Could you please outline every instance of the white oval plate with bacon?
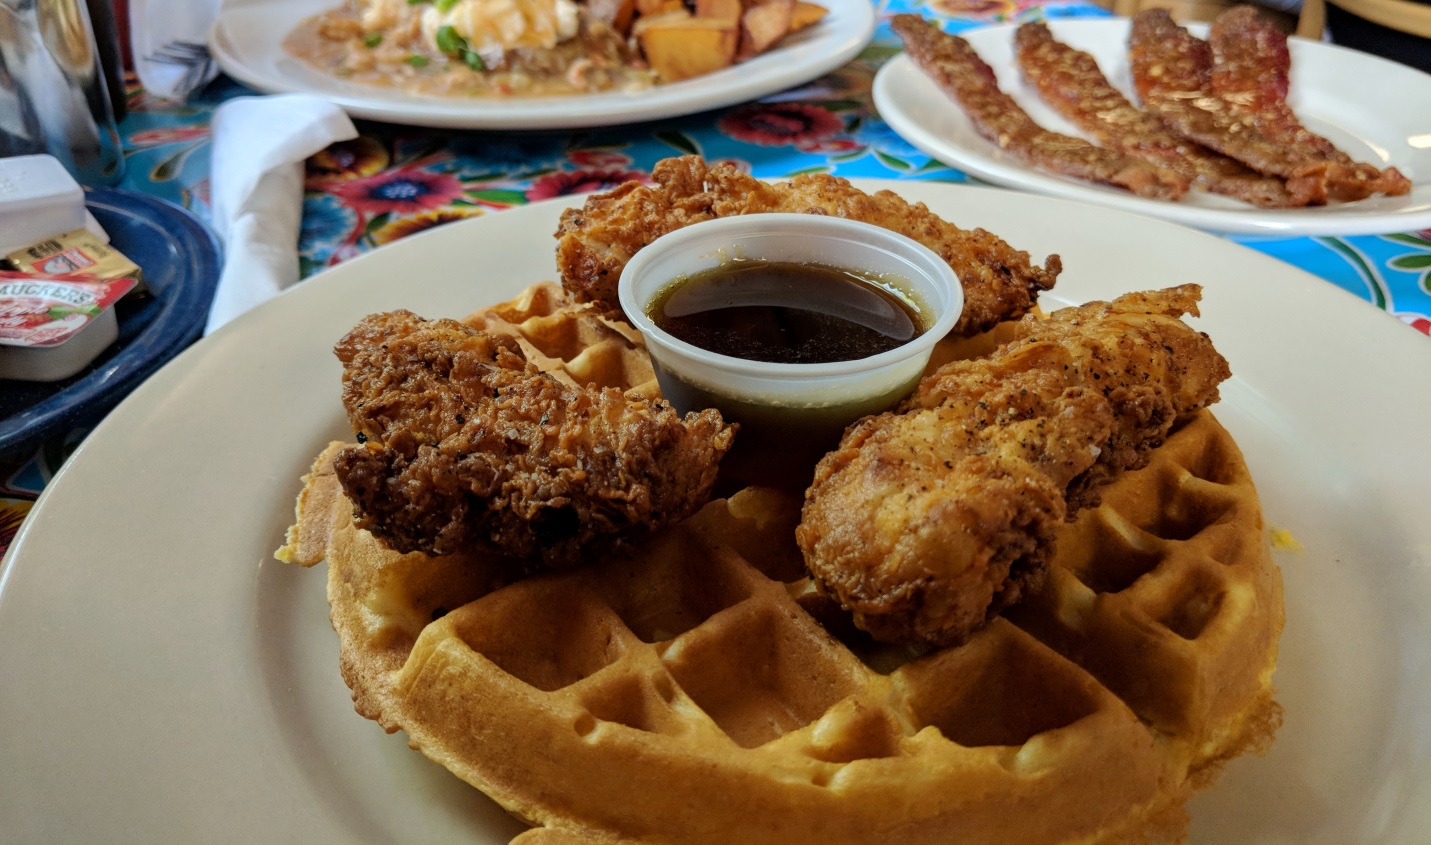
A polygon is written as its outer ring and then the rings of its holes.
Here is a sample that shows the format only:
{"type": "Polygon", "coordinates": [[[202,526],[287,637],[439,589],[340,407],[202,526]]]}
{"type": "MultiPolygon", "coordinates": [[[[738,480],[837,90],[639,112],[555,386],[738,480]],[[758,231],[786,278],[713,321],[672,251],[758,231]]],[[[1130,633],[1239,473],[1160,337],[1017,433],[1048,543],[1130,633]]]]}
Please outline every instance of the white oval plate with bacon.
{"type": "MultiPolygon", "coordinates": [[[[1410,193],[1300,208],[1265,209],[1194,189],[1175,202],[1139,197],[1117,188],[1094,184],[1040,170],[982,137],[962,110],[904,54],[883,66],[874,83],[874,100],[880,114],[897,133],[924,152],[975,177],[1002,186],[1097,203],[1221,233],[1296,236],[1373,234],[1418,230],[1431,226],[1431,121],[1420,104],[1431,102],[1431,76],[1393,62],[1333,45],[1291,37],[1288,42],[1292,66],[1288,102],[1309,130],[1324,136],[1356,160],[1381,167],[1394,166],[1412,182],[1410,193]]],[[[1023,79],[1014,52],[1015,23],[959,33],[995,72],[1000,87],[1044,128],[1078,137],[1084,134],[1042,101],[1034,88],[1023,79]]],[[[1108,80],[1135,101],[1127,56],[1129,20],[1121,18],[1048,20],[1054,38],[1094,56],[1108,80]]],[[[1187,28],[1201,38],[1208,28],[1194,25],[1187,28]]]]}

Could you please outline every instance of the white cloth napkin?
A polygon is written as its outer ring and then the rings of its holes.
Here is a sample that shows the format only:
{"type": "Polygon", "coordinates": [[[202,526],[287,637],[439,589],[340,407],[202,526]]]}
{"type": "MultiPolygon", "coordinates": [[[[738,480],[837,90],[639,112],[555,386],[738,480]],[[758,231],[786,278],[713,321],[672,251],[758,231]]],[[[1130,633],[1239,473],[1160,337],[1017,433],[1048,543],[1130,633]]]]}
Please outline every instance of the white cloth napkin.
{"type": "Polygon", "coordinates": [[[216,108],[212,122],[211,179],[213,222],[225,245],[225,260],[206,327],[207,334],[247,310],[276,295],[300,279],[297,248],[301,217],[305,159],[335,142],[358,136],[350,118],[337,106],[319,97],[303,94],[235,98],[216,108]]]}

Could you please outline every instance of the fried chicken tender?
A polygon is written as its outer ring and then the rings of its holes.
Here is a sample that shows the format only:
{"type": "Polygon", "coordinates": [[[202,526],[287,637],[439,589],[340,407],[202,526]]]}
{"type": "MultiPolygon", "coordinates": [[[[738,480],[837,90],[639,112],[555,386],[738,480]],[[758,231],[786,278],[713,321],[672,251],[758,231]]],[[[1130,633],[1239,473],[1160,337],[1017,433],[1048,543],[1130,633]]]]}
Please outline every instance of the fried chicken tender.
{"type": "Polygon", "coordinates": [[[359,523],[395,550],[440,555],[469,547],[503,554],[531,568],[559,568],[601,556],[630,535],[686,518],[708,500],[721,458],[731,446],[735,431],[714,409],[680,416],[663,401],[623,395],[619,389],[575,388],[543,373],[525,359],[515,339],[483,332],[449,319],[426,321],[405,310],[366,317],[336,345],[335,352],[344,365],[343,402],[361,445],[340,452],[334,466],[359,523]]]}
{"type": "Polygon", "coordinates": [[[838,448],[821,460],[806,496],[797,538],[816,583],[853,615],[856,624],[881,641],[948,645],[960,642],[1043,580],[1057,524],[1098,501],[1099,488],[1118,473],[1143,467],[1178,420],[1218,400],[1218,386],[1231,372],[1208,338],[1177,319],[1183,314],[1197,315],[1198,285],[1183,286],[1060,310],[1045,319],[1028,316],[1019,324],[1019,337],[987,358],[950,362],[926,378],[899,408],[851,425],[838,448]]]}
{"type": "Polygon", "coordinates": [[[1052,288],[1062,267],[1058,255],[1048,257],[1043,268],[1031,264],[1030,257],[984,229],[964,230],[939,218],[922,204],[910,204],[889,190],[866,195],[845,180],[824,174],[801,174],[784,183],[765,183],[727,164],[710,165],[699,156],[662,159],[653,169],[654,187],[633,181],[589,198],[582,207],[564,211],[558,231],[557,262],[563,286],[580,301],[599,302],[618,311],[617,283],[626,264],[639,250],[661,236],[694,223],[730,216],[773,212],[822,214],[867,222],[900,233],[927,246],[951,265],[964,288],[966,306],[953,332],[968,337],[1029,312],[1041,291],[1052,288]]]}

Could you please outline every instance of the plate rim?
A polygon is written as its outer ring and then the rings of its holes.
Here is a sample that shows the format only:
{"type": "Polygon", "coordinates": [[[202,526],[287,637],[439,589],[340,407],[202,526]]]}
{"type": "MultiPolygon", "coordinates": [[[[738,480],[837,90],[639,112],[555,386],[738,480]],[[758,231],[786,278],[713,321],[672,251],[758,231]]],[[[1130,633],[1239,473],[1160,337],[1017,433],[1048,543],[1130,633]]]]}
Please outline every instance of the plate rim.
{"type": "MultiPolygon", "coordinates": [[[[812,81],[848,63],[863,51],[874,38],[878,21],[873,5],[862,0],[821,0],[832,13],[823,32],[812,27],[807,36],[786,48],[801,50],[802,60],[793,65],[780,61],[777,49],[740,65],[707,75],[634,93],[608,92],[592,95],[498,100],[500,108],[483,110],[484,100],[455,98],[382,96],[384,89],[372,87],[373,95],[364,94],[362,86],[350,86],[355,92],[317,89],[301,81],[291,81],[252,66],[255,58],[237,49],[228,31],[235,17],[257,8],[278,7],[294,17],[333,6],[337,0],[250,0],[240,3],[226,3],[209,30],[207,40],[211,53],[224,73],[265,93],[311,93],[328,98],[354,117],[441,129],[530,130],[594,128],[677,117],[754,100],[812,81]],[[470,102],[478,108],[464,109],[460,105],[470,102]],[[757,64],[757,73],[748,72],[751,64],[757,64]]],[[[287,36],[289,25],[286,17],[282,36],[287,36]]]]}
{"type": "MultiPolygon", "coordinates": [[[[1363,212],[1341,206],[1303,209],[1209,208],[1139,197],[1119,190],[1046,173],[1005,155],[979,137],[979,149],[938,135],[916,114],[905,107],[908,85],[916,85],[948,102],[903,51],[879,68],[871,90],[877,112],[901,138],[937,160],[992,184],[1072,200],[1078,200],[1151,216],[1215,233],[1283,237],[1385,234],[1431,227],[1431,186],[1424,175],[1412,185],[1420,206],[1390,211],[1363,212]]],[[[1431,76],[1383,58],[1341,46],[1292,36],[1289,40],[1295,62],[1297,54],[1332,55],[1399,75],[1422,79],[1431,98],[1431,76]]],[[[1056,35],[1064,28],[1092,31],[1106,38],[1125,38],[1131,20],[1125,16],[1048,18],[1046,22],[1056,35]]],[[[970,28],[955,33],[978,48],[978,41],[1012,34],[1022,22],[1010,22],[970,28]]],[[[950,101],[951,117],[967,127],[968,118],[950,101]]],[[[1196,35],[1205,35],[1207,24],[1193,24],[1186,27],[1196,35]]],[[[1019,92],[1004,90],[1017,99],[1019,92]]]]}

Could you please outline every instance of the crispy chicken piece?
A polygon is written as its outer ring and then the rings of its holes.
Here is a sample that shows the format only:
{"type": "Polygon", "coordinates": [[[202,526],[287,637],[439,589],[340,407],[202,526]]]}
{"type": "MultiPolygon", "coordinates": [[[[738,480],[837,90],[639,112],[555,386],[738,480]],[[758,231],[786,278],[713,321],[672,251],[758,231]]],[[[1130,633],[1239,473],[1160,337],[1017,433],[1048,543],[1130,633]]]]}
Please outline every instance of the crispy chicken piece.
{"type": "Polygon", "coordinates": [[[334,347],[344,366],[343,402],[360,443],[338,454],[335,470],[355,509],[358,522],[397,551],[445,554],[464,548],[486,549],[511,557],[532,568],[558,568],[602,556],[628,536],[685,518],[708,500],[721,458],[733,443],[734,429],[713,409],[680,417],[665,401],[625,396],[617,389],[574,388],[539,370],[525,359],[515,339],[483,332],[451,320],[425,321],[407,310],[368,316],[334,347]]]}
{"type": "Polygon", "coordinates": [[[1188,285],[1060,310],[1046,319],[1024,318],[1018,338],[987,358],[951,362],[926,378],[900,408],[853,424],[837,449],[821,460],[807,493],[797,537],[810,571],[823,590],[854,615],[855,623],[879,640],[947,645],[958,643],[1043,580],[1057,525],[1098,500],[1098,488],[1118,473],[1146,465],[1149,451],[1161,444],[1177,420],[1217,400],[1219,383],[1229,375],[1228,365],[1206,338],[1177,319],[1183,313],[1195,314],[1200,287],[1188,285]]]}
{"type": "Polygon", "coordinates": [[[964,230],[934,215],[922,204],[911,204],[889,191],[865,194],[845,180],[823,174],[804,174],[778,184],[762,182],[728,164],[709,165],[697,155],[663,160],[653,168],[654,187],[632,181],[588,199],[582,208],[565,211],[558,231],[557,262],[563,286],[581,301],[601,302],[618,310],[617,283],[624,267],[638,250],[671,231],[705,220],[754,213],[783,212],[824,214],[863,221],[906,235],[932,249],[951,265],[965,290],[965,308],[953,331],[958,336],[976,335],[1005,320],[1017,319],[1032,308],[1039,293],[1052,287],[1062,266],[1057,256],[1048,257],[1045,269],[1031,263],[1028,253],[1015,250],[998,237],[982,229],[964,230]]]}

